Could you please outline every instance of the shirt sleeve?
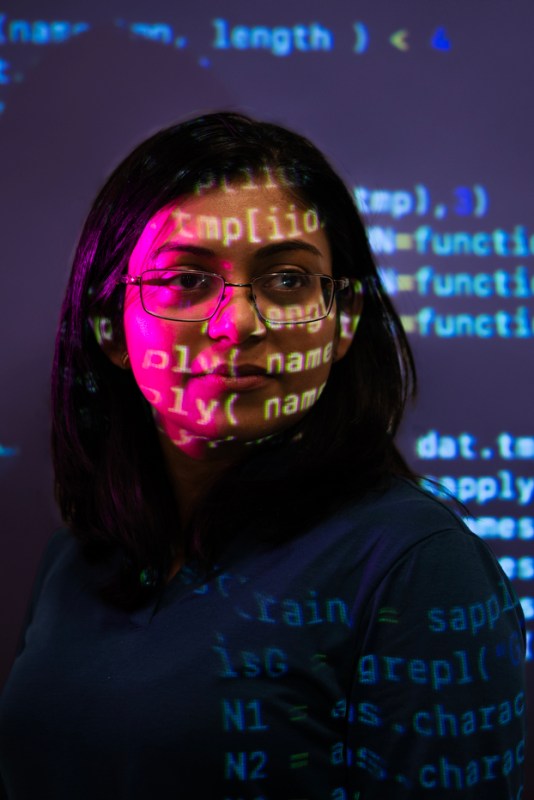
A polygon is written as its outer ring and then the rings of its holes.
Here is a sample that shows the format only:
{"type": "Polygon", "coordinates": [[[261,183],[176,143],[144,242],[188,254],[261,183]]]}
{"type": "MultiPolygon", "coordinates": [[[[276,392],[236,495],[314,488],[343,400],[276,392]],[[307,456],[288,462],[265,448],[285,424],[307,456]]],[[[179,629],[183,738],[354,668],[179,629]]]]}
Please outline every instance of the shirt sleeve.
{"type": "Polygon", "coordinates": [[[469,532],[460,528],[438,532],[411,548],[381,582],[373,594],[362,634],[363,644],[356,661],[347,716],[348,734],[345,754],[352,794],[360,800],[401,800],[438,797],[442,800],[522,800],[525,712],[524,675],[524,617],[509,582],[485,543],[469,532]]]}

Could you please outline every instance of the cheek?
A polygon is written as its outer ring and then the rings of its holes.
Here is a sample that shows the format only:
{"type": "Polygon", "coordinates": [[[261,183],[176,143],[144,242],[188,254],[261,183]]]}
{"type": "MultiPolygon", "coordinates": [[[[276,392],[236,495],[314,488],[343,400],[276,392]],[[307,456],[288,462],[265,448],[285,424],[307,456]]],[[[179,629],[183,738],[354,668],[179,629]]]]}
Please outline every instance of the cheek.
{"type": "Polygon", "coordinates": [[[305,374],[320,371],[324,368],[328,371],[334,356],[336,343],[336,316],[332,313],[328,318],[303,325],[296,324],[284,326],[270,325],[272,343],[270,348],[271,360],[278,372],[293,374],[305,374]]]}
{"type": "Polygon", "coordinates": [[[335,353],[336,337],[336,321],[334,317],[301,326],[296,325],[291,329],[272,331],[272,343],[267,360],[267,371],[281,377],[281,388],[287,393],[291,393],[317,389],[321,391],[328,378],[335,353]]]}
{"type": "Polygon", "coordinates": [[[140,391],[158,414],[159,420],[166,420],[171,438],[174,425],[183,426],[202,437],[213,437],[243,435],[251,439],[260,437],[296,422],[315,404],[328,378],[333,358],[336,330],[335,314],[322,321],[302,325],[268,326],[266,338],[257,343],[258,355],[254,357],[274,376],[265,389],[240,393],[227,391],[223,395],[215,383],[194,380],[191,376],[201,366],[209,367],[212,342],[206,330],[207,323],[176,323],[152,317],[132,303],[126,307],[124,317],[124,332],[132,369],[140,391]]]}
{"type": "Polygon", "coordinates": [[[160,408],[164,405],[172,404],[173,387],[180,386],[184,375],[189,371],[190,351],[187,335],[177,329],[177,323],[170,322],[152,317],[144,312],[137,314],[135,309],[131,308],[125,311],[124,320],[124,331],[131,367],[138,385],[148,401],[154,406],[160,408]]]}

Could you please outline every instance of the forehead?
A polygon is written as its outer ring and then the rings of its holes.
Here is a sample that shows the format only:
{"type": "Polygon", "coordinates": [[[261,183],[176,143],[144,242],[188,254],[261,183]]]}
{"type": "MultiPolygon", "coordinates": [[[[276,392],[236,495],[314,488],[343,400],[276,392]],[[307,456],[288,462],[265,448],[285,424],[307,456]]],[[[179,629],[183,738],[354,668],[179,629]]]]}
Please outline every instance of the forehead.
{"type": "Polygon", "coordinates": [[[318,247],[327,257],[329,253],[328,241],[317,212],[289,191],[277,185],[243,187],[243,184],[228,184],[223,188],[211,189],[198,195],[193,194],[186,196],[163,207],[150,219],[136,245],[131,259],[137,267],[153,258],[165,245],[196,246],[208,249],[222,258],[234,255],[254,253],[267,245],[287,241],[303,241],[318,247]]]}

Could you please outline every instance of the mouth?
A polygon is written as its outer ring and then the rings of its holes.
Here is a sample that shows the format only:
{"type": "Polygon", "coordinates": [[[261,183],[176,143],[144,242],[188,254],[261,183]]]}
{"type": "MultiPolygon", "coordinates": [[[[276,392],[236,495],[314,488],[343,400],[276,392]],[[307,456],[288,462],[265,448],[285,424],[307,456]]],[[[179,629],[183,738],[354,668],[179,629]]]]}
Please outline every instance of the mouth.
{"type": "Polygon", "coordinates": [[[213,369],[213,374],[228,377],[244,377],[256,375],[267,375],[265,368],[251,364],[241,364],[243,365],[235,364],[230,365],[224,364],[220,364],[213,369]]]}
{"type": "Polygon", "coordinates": [[[266,384],[272,376],[268,374],[265,368],[254,364],[219,364],[210,370],[194,373],[192,377],[207,383],[211,383],[223,389],[237,391],[245,391],[260,388],[266,384]]]}

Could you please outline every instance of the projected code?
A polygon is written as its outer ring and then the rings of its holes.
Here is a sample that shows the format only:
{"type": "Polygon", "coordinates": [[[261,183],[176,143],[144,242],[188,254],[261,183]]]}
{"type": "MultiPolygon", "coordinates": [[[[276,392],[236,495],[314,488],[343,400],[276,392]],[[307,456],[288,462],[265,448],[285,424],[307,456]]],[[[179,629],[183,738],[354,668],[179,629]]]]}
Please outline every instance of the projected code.
{"type": "Polygon", "coordinates": [[[528,257],[534,255],[534,232],[519,224],[512,230],[496,229],[479,231],[472,233],[465,231],[456,231],[440,232],[428,225],[421,225],[412,233],[399,232],[392,227],[370,226],[368,230],[369,239],[376,254],[392,254],[401,251],[413,251],[416,255],[435,256],[473,256],[480,258],[492,256],[505,257],[528,257]]]}
{"type": "MultiPolygon", "coordinates": [[[[196,53],[199,67],[211,68],[213,58],[225,58],[224,54],[235,53],[239,59],[249,54],[264,53],[277,59],[315,55],[322,58],[338,49],[338,40],[343,40],[343,50],[359,55],[367,52],[373,39],[405,54],[410,53],[412,32],[407,28],[384,29],[372,34],[368,24],[360,20],[346,19],[337,30],[317,19],[294,21],[287,25],[282,19],[278,25],[244,24],[241,20],[218,16],[208,17],[191,24],[191,16],[189,12],[176,20],[111,18],[97,21],[99,29],[106,25],[120,36],[127,36],[131,40],[139,39],[179,51],[189,49],[196,53]]],[[[29,71],[35,67],[35,57],[29,58],[25,55],[32,46],[41,50],[47,46],[56,46],[81,35],[89,33],[95,28],[94,20],[38,19],[25,19],[5,14],[0,14],[0,47],[5,47],[9,57],[0,58],[0,88],[23,81],[29,71]]],[[[424,43],[436,52],[445,52],[451,49],[450,37],[442,26],[429,27],[423,36],[424,43]]],[[[5,101],[0,99],[0,113],[5,110],[5,101]]]]}
{"type": "MultiPolygon", "coordinates": [[[[534,295],[534,271],[523,263],[516,264],[510,268],[500,268],[482,271],[446,271],[426,263],[411,274],[405,274],[392,267],[381,268],[381,277],[388,291],[391,295],[406,293],[425,299],[424,304],[417,312],[401,316],[407,332],[421,337],[456,338],[462,337],[484,339],[524,339],[534,337],[534,317],[531,304],[527,303],[534,295]],[[450,301],[445,306],[439,301],[469,299],[475,307],[468,312],[459,310],[455,314],[450,301]],[[492,310],[476,312],[488,299],[492,310]]],[[[517,230],[522,245],[517,247],[510,244],[494,255],[520,256],[523,260],[534,255],[534,236],[530,236],[526,245],[525,229],[518,225],[517,230]]],[[[376,229],[370,228],[369,233],[371,245],[378,253],[384,252],[382,228],[377,240],[376,229]]],[[[500,242],[506,242],[508,237],[505,231],[497,231],[500,242]]],[[[446,254],[460,256],[459,251],[446,254]]],[[[402,298],[398,301],[402,310],[402,298]]],[[[410,235],[398,234],[407,237],[411,241],[410,235]]],[[[461,233],[462,239],[469,235],[461,233]]]]}
{"type": "MultiPolygon", "coordinates": [[[[370,244],[381,264],[381,277],[390,294],[395,295],[406,331],[414,337],[444,339],[513,340],[534,338],[534,315],[531,302],[534,294],[534,229],[524,218],[502,226],[489,221],[490,192],[481,177],[461,185],[434,187],[420,180],[409,186],[378,187],[359,185],[352,187],[353,197],[366,222],[370,244]]],[[[534,598],[526,588],[533,579],[533,558],[513,550],[534,538],[534,438],[526,430],[515,436],[504,427],[485,439],[473,433],[428,430],[417,439],[414,450],[423,472],[444,488],[428,487],[441,497],[448,493],[469,506],[468,526],[482,538],[511,546],[499,560],[506,575],[519,582],[521,606],[528,620],[534,619],[534,598]]],[[[315,59],[322,64],[343,46],[358,55],[371,50],[376,33],[362,21],[347,18],[343,40],[338,29],[320,19],[301,18],[269,25],[214,13],[193,30],[186,17],[175,19],[109,19],[108,24],[119,37],[146,41],[169,49],[194,51],[202,68],[231,62],[245,64],[262,55],[277,63],[315,59]]],[[[10,89],[28,77],[32,61],[47,49],[92,34],[92,19],[55,20],[21,19],[0,13],[0,90],[6,90],[5,98],[0,97],[0,113],[10,89]]],[[[257,652],[242,651],[237,659],[221,640],[214,649],[220,661],[221,675],[276,678],[288,671],[287,651],[273,643],[257,652]]],[[[343,623],[344,609],[332,598],[320,609],[312,598],[300,605],[263,598],[249,615],[265,624],[305,625],[335,619],[343,623]]],[[[224,772],[229,781],[261,779],[268,773],[267,754],[260,746],[248,752],[238,749],[227,752],[224,772]]],[[[267,725],[259,699],[229,699],[223,709],[224,726],[260,732],[267,725]]],[[[427,789],[459,788],[466,778],[461,766],[447,761],[429,765],[420,782],[427,789]]],[[[447,665],[414,660],[403,665],[408,679],[426,667],[429,682],[471,667],[451,657],[447,665]]],[[[421,711],[418,722],[420,736],[430,730],[434,736],[452,724],[443,708],[438,712],[421,711]]],[[[265,413],[275,417],[306,407],[310,400],[304,396],[272,400],[265,413]]],[[[408,52],[412,41],[408,29],[390,30],[384,40],[400,52],[408,52]]],[[[367,769],[380,772],[384,766],[370,748],[352,756],[367,769]]],[[[451,46],[445,30],[428,30],[434,49],[446,51],[451,46]]],[[[19,451],[8,442],[0,446],[0,464],[14,458],[19,451]]],[[[294,753],[291,768],[306,764],[306,753],[294,753]]],[[[382,712],[378,706],[360,712],[380,721],[382,712]]],[[[493,767],[480,764],[480,774],[491,773],[493,767]]],[[[305,352],[299,354],[305,365],[311,357],[305,352]]],[[[531,635],[529,631],[527,653],[531,658],[531,635]]],[[[520,756],[515,749],[510,757],[515,762],[520,756]]],[[[515,697],[507,699],[513,709],[515,697]]]]}
{"type": "Polygon", "coordinates": [[[489,207],[488,189],[481,184],[454,187],[444,202],[434,199],[427,185],[420,183],[409,189],[382,189],[357,186],[353,189],[356,204],[368,223],[367,232],[371,247],[379,261],[387,258],[388,264],[380,266],[381,278],[390,294],[398,295],[401,312],[407,295],[423,299],[421,308],[408,314],[401,315],[407,333],[427,338],[527,339],[534,337],[534,315],[529,301],[534,295],[534,273],[527,263],[534,254],[534,230],[524,225],[455,230],[442,220],[454,217],[474,220],[487,216],[489,207]],[[417,225],[412,231],[400,230],[390,224],[375,224],[374,218],[381,217],[398,220],[424,216],[434,218],[440,223],[417,225]],[[411,265],[409,273],[390,265],[392,255],[411,265]],[[458,267],[446,269],[441,266],[444,259],[458,259],[458,267]],[[487,259],[494,261],[490,268],[477,269],[479,261],[487,259]],[[470,300],[470,309],[460,308],[458,304],[470,300]],[[501,266],[503,259],[511,259],[513,264],[501,266]],[[424,258],[423,264],[415,266],[420,257],[424,258]]]}
{"type": "Polygon", "coordinates": [[[288,678],[302,669],[303,657],[319,687],[329,686],[331,663],[340,657],[325,648],[325,652],[294,648],[307,637],[294,638],[292,630],[305,628],[318,632],[333,625],[332,630],[350,631],[344,599],[325,597],[313,590],[306,596],[287,598],[255,593],[247,598],[248,577],[223,575],[214,585],[196,590],[207,598],[212,591],[231,604],[236,618],[230,633],[214,632],[212,669],[223,687],[219,705],[219,732],[222,736],[221,774],[228,787],[226,797],[240,798],[248,785],[255,797],[271,798],[270,781],[282,765],[291,782],[298,769],[298,781],[317,760],[312,743],[319,698],[326,697],[324,710],[333,725],[330,742],[324,756],[323,771],[340,784],[328,792],[329,798],[347,799],[343,774],[346,767],[355,767],[379,781],[392,781],[416,792],[419,788],[441,790],[440,797],[455,796],[455,791],[497,780],[517,769],[524,761],[524,746],[520,731],[525,712],[525,696],[520,686],[508,685],[508,691],[499,691],[499,674],[517,668],[523,656],[520,636],[507,628],[509,616],[513,616],[518,602],[503,581],[493,591],[449,607],[431,603],[413,610],[419,623],[436,644],[431,658],[424,647],[412,642],[407,653],[399,646],[382,647],[383,641],[394,641],[388,631],[408,623],[394,604],[375,610],[380,649],[363,652],[352,666],[353,698],[319,690],[313,700],[292,691],[288,678]],[[396,747],[387,743],[409,736],[427,754],[415,771],[396,761],[396,747]],[[234,628],[247,623],[267,624],[269,638],[265,646],[244,648],[234,628]],[[469,753],[474,733],[493,731],[502,743],[501,752],[469,753]],[[291,743],[280,753],[276,738],[283,718],[291,743]],[[415,699],[400,706],[387,700],[393,691],[415,699]],[[273,712],[282,691],[286,702],[273,712]]]}
{"type": "MultiPolygon", "coordinates": [[[[454,462],[455,471],[464,472],[463,462],[470,462],[471,469],[468,474],[452,475],[440,473],[426,476],[440,484],[434,487],[430,482],[428,489],[444,497],[449,493],[463,503],[473,503],[482,506],[492,501],[498,501],[518,506],[520,510],[531,506],[534,499],[534,436],[514,436],[506,432],[499,433],[491,444],[479,444],[476,435],[465,432],[455,435],[442,434],[435,430],[431,430],[415,439],[415,456],[424,463],[431,460],[437,461],[454,462]],[[500,468],[487,470],[486,464],[497,459],[505,463],[500,468]],[[519,462],[517,473],[510,462],[519,462]],[[474,469],[476,463],[479,469],[474,469]]],[[[521,538],[529,538],[528,529],[525,522],[521,538]]]]}
{"type": "MultiPolygon", "coordinates": [[[[463,517],[468,527],[481,538],[496,541],[530,542],[534,537],[534,517],[531,512],[534,504],[534,435],[516,435],[503,431],[484,441],[472,433],[464,431],[456,434],[444,433],[432,428],[416,439],[414,452],[421,465],[420,470],[429,480],[424,486],[444,501],[452,496],[469,507],[471,513],[463,517]],[[429,462],[434,462],[441,467],[429,472],[429,462]],[[497,512],[501,506],[507,509],[505,513],[497,512]],[[493,513],[485,511],[489,505],[493,513]],[[448,469],[442,469],[445,464],[450,465],[448,469]]],[[[527,582],[534,580],[534,559],[526,553],[514,554],[507,553],[499,559],[502,569],[510,579],[520,582],[519,587],[524,587],[527,582]]],[[[534,619],[534,597],[527,595],[519,588],[521,605],[527,621],[534,619]]],[[[528,658],[531,658],[529,634],[528,658]]]]}
{"type": "Polygon", "coordinates": [[[353,186],[354,197],[358,210],[367,217],[373,215],[381,215],[397,219],[410,215],[421,216],[431,215],[436,218],[442,219],[449,214],[464,217],[482,217],[487,214],[489,206],[489,199],[487,189],[481,184],[454,187],[448,194],[445,201],[435,202],[431,195],[429,187],[422,183],[414,184],[413,189],[398,188],[394,189],[384,188],[372,188],[361,186],[353,186]]]}
{"type": "MultiPolygon", "coordinates": [[[[461,462],[470,462],[473,469],[467,474],[453,476],[446,474],[427,475],[432,480],[436,480],[445,492],[429,484],[429,490],[446,497],[448,492],[463,503],[474,503],[482,506],[492,501],[499,501],[522,507],[530,507],[534,498],[534,435],[514,436],[506,432],[499,433],[490,445],[479,445],[476,435],[465,432],[455,435],[441,434],[435,430],[431,430],[415,439],[415,456],[425,462],[432,460],[449,462],[454,465],[455,471],[466,472],[461,462]],[[496,470],[488,469],[485,463],[496,460],[503,462],[496,470]],[[519,462],[519,472],[515,471],[510,462],[519,462]]],[[[521,533],[519,538],[530,538],[529,526],[525,520],[520,527],[521,533]]],[[[502,538],[513,538],[506,524],[503,528],[502,538]]]]}

